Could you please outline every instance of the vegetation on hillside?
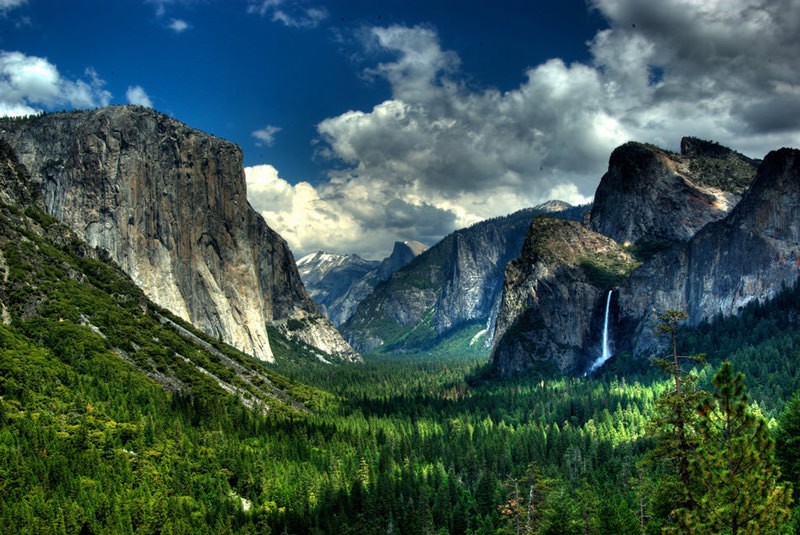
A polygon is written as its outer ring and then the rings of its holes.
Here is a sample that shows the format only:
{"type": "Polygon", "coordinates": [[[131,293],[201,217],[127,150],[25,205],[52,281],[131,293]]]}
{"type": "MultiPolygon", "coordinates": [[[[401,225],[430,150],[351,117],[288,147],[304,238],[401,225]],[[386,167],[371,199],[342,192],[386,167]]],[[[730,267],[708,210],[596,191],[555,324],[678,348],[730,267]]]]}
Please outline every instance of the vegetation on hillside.
{"type": "MultiPolygon", "coordinates": [[[[722,319],[688,330],[675,321],[676,353],[708,352],[708,364],[691,363],[684,370],[691,378],[676,399],[674,377],[647,368],[641,373],[614,374],[612,366],[594,378],[550,378],[535,376],[509,381],[491,380],[484,371],[485,356],[382,355],[363,365],[323,364],[306,347],[269,331],[279,364],[269,367],[202,334],[147,301],[131,280],[33,207],[23,211],[0,205],[0,297],[4,319],[0,327],[0,533],[569,533],[756,532],[797,533],[799,509],[789,512],[790,485],[798,481],[800,341],[798,288],[789,289],[769,303],[747,307],[738,318],[722,319]],[[674,421],[664,417],[676,403],[682,404],[685,462],[662,454],[676,437],[674,421]],[[736,451],[750,469],[729,465],[736,451]],[[736,488],[755,490],[737,496],[736,488]]],[[[459,345],[472,336],[477,324],[460,333],[459,345]]]]}

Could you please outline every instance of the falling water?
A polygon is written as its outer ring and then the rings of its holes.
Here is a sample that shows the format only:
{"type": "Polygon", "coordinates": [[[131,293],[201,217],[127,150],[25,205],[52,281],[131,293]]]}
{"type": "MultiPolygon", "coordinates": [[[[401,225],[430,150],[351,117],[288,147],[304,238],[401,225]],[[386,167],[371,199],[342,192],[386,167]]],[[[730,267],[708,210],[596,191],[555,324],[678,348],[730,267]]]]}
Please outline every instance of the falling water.
{"type": "Polygon", "coordinates": [[[609,336],[609,317],[611,298],[613,290],[609,290],[606,301],[604,323],[602,337],[602,354],[592,364],[589,373],[593,372],[602,366],[611,356],[609,336]]]}

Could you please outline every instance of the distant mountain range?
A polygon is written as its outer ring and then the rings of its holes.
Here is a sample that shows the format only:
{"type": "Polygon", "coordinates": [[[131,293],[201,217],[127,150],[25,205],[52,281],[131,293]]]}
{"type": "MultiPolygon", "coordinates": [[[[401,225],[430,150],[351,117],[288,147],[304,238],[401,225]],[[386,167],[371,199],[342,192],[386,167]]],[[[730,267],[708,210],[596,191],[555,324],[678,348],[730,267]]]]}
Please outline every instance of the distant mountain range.
{"type": "Polygon", "coordinates": [[[391,352],[442,351],[446,345],[451,352],[476,351],[487,352],[502,289],[504,268],[507,262],[519,254],[531,219],[542,214],[552,214],[558,217],[582,219],[588,207],[572,207],[565,203],[554,201],[504,217],[494,218],[454,232],[398,269],[361,300],[353,314],[340,328],[346,339],[360,352],[378,351],[391,352]]]}
{"type": "Polygon", "coordinates": [[[415,241],[395,242],[392,254],[382,261],[367,261],[354,254],[346,255],[318,252],[307,255],[297,261],[299,273],[310,296],[320,306],[323,313],[338,327],[345,323],[354,313],[358,305],[375,287],[427,249],[426,245],[415,241]]]}
{"type": "MultiPolygon", "coordinates": [[[[9,244],[35,237],[49,253],[73,240],[87,258],[117,264],[150,302],[173,315],[157,315],[184,335],[190,324],[210,338],[268,362],[289,351],[302,351],[321,361],[359,362],[359,352],[491,354],[490,367],[498,374],[582,374],[597,362],[605,329],[611,350],[646,359],[662,350],[662,341],[653,334],[659,314],[671,308],[688,312],[690,325],[739,313],[746,304],[766,301],[796,284],[800,270],[800,150],[780,149],[757,161],[713,142],[684,137],[679,154],[641,143],[626,143],[613,151],[591,206],[574,207],[555,201],[458,230],[429,248],[419,242],[397,242],[391,255],[381,262],[319,252],[295,261],[287,245],[247,203],[240,149],[236,145],[198,131],[153,110],[134,106],[117,106],[97,110],[0,119],[3,165],[1,203],[6,219],[5,254],[17,254],[9,244]]],[[[0,289],[3,321],[40,314],[38,301],[19,301],[9,259],[0,256],[0,266],[8,275],[0,289]]],[[[72,269],[77,280],[88,276],[72,269]]]]}

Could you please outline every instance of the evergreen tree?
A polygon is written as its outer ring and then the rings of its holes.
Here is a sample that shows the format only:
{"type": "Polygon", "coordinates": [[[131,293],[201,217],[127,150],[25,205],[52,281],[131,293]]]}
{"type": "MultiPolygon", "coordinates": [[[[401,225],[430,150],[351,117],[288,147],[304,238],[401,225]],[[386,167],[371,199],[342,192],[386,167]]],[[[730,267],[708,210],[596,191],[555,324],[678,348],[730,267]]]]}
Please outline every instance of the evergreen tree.
{"type": "Polygon", "coordinates": [[[694,452],[698,445],[696,435],[692,432],[697,417],[695,408],[704,395],[696,386],[697,378],[695,374],[684,371],[680,363],[685,360],[696,362],[702,361],[703,355],[683,356],[678,354],[677,347],[678,326],[687,316],[684,312],[671,310],[658,316],[661,322],[657,327],[656,333],[670,336],[671,354],[661,359],[654,359],[654,362],[671,376],[674,383],[674,390],[668,390],[657,400],[653,417],[649,425],[649,432],[656,440],[655,446],[649,454],[649,464],[659,467],[666,465],[672,469],[665,474],[660,469],[656,470],[656,487],[654,497],[659,503],[652,504],[657,510],[686,511],[693,507],[692,481],[689,464],[694,452]]]}
{"type": "Polygon", "coordinates": [[[784,474],[787,480],[792,482],[796,487],[800,482],[800,392],[796,392],[787,405],[780,419],[780,425],[776,437],[776,455],[780,462],[784,474]]]}
{"type": "Polygon", "coordinates": [[[713,390],[698,406],[697,432],[700,439],[689,467],[694,486],[693,507],[682,512],[686,523],[693,533],[728,533],[735,535],[742,533],[772,533],[788,519],[792,490],[780,483],[780,470],[774,458],[774,444],[764,419],[757,416],[748,404],[743,374],[734,372],[730,363],[725,361],[713,380],[713,390]]]}

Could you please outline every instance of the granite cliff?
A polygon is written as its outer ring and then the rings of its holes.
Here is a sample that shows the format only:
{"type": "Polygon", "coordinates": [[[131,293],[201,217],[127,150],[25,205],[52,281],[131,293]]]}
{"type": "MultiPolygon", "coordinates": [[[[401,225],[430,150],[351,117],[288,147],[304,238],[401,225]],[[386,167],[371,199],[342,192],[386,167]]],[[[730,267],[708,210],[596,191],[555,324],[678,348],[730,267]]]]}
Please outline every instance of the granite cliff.
{"type": "MultiPolygon", "coordinates": [[[[44,212],[43,197],[9,145],[0,138],[0,318],[2,322],[0,373],[7,405],[28,413],[32,404],[8,404],[8,396],[18,397],[29,388],[61,397],[78,383],[108,384],[115,381],[141,388],[152,381],[165,389],[185,395],[200,393],[206,400],[237,398],[243,405],[258,412],[307,413],[308,388],[275,373],[260,362],[207,335],[153,304],[123,271],[101,250],[88,246],[76,233],[44,212]]],[[[61,423],[76,415],[75,405],[59,398],[48,411],[63,411],[61,423]]],[[[101,402],[105,398],[116,406],[125,402],[107,394],[91,400],[101,402]]],[[[44,407],[41,396],[36,399],[37,407],[44,407]]]]}
{"type": "Polygon", "coordinates": [[[608,292],[613,289],[609,317],[615,351],[629,351],[636,357],[647,358],[662,350],[664,341],[653,334],[658,314],[671,309],[687,311],[690,325],[737,313],[747,303],[767,300],[798,281],[800,248],[800,152],[791,148],[772,152],[760,163],[721,146],[693,138],[683,138],[681,156],[647,145],[629,143],[615,150],[598,188],[587,227],[555,228],[534,221],[521,257],[509,264],[492,355],[493,369],[502,376],[532,370],[547,373],[583,373],[599,353],[599,340],[608,292]],[[576,262],[576,258],[594,258],[593,262],[576,262]],[[616,260],[606,254],[613,249],[616,260]]]}
{"type": "Polygon", "coordinates": [[[720,180],[720,175],[745,176],[748,184],[755,172],[754,161],[722,147],[715,151],[716,146],[690,138],[684,138],[682,146],[686,152],[680,155],[662,150],[651,145],[629,142],[614,150],[610,157],[608,171],[602,178],[596,191],[589,224],[590,229],[612,238],[621,243],[658,243],[688,240],[706,224],[724,217],[739,200],[741,192],[741,179],[720,180]]]}
{"type": "Polygon", "coordinates": [[[451,344],[459,351],[482,348],[491,338],[502,291],[503,271],[507,263],[519,254],[532,218],[553,209],[561,209],[561,217],[582,218],[585,208],[566,208],[562,205],[550,205],[521,211],[511,215],[481,222],[449,235],[393,274],[360,303],[356,312],[341,329],[349,342],[360,351],[410,351],[429,350],[450,340],[458,339],[451,344]]]}
{"type": "Polygon", "coordinates": [[[735,315],[746,305],[754,301],[763,302],[774,297],[783,289],[794,285],[800,274],[800,150],[784,148],[767,154],[750,187],[727,217],[704,227],[687,243],[656,255],[619,288],[619,347],[644,356],[657,351],[662,342],[652,335],[658,313],[668,309],[685,310],[689,315],[689,324],[694,325],[721,316],[735,315]]]}
{"type": "Polygon", "coordinates": [[[502,376],[534,371],[546,374],[562,373],[577,374],[584,371],[599,353],[603,305],[608,286],[626,277],[638,265],[632,255],[612,239],[590,230],[577,222],[542,216],[533,220],[521,255],[506,266],[502,300],[497,318],[495,344],[490,363],[502,376]]]}
{"type": "MultiPolygon", "coordinates": [[[[45,211],[68,226],[91,246],[105,251],[154,302],[211,335],[263,360],[273,360],[266,325],[277,320],[318,316],[317,308],[304,289],[291,253],[285,241],[269,227],[247,202],[241,150],[234,144],[199,131],[146,107],[118,106],[89,111],[50,114],[21,120],[7,119],[0,121],[0,135],[12,148],[42,194],[45,211]]],[[[320,349],[345,359],[359,358],[339,336],[338,342],[320,349]]],[[[336,332],[328,322],[314,322],[315,328],[336,332]]]]}

